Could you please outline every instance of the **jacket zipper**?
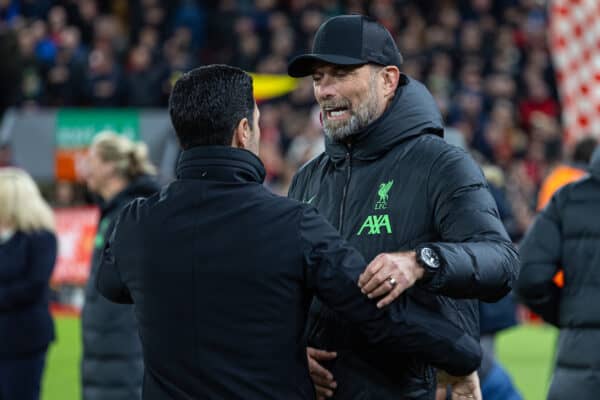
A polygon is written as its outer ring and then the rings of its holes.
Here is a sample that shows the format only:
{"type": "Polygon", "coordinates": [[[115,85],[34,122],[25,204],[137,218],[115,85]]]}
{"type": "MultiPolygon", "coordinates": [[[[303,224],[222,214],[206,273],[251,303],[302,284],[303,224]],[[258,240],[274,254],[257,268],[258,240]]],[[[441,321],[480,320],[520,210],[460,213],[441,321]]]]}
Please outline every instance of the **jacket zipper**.
{"type": "Polygon", "coordinates": [[[352,167],[351,160],[352,162],[351,151],[351,147],[346,154],[345,159],[348,165],[346,177],[345,182],[343,187],[342,196],[339,213],[339,232],[343,237],[344,216],[346,196],[347,194],[349,182],[351,177],[352,167]]]}

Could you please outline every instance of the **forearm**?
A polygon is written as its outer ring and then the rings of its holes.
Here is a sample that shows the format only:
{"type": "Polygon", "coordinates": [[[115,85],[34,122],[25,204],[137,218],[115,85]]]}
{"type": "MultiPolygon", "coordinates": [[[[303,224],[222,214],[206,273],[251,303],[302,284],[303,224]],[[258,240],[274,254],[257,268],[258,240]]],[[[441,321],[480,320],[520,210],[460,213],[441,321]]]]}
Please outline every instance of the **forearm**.
{"type": "Polygon", "coordinates": [[[442,269],[434,274],[430,281],[422,285],[427,289],[439,294],[456,298],[474,298],[486,301],[496,301],[510,292],[517,277],[518,259],[517,251],[511,243],[500,241],[483,241],[479,242],[455,243],[435,243],[430,245],[436,250],[443,261],[442,269]]]}
{"type": "MultiPolygon", "coordinates": [[[[393,341],[397,338],[401,341],[403,351],[417,356],[426,362],[453,375],[461,376],[469,374],[479,367],[482,355],[479,343],[460,328],[453,324],[438,313],[427,309],[415,303],[408,305],[403,301],[397,301],[390,306],[390,317],[394,324],[397,336],[389,339],[393,341]]],[[[394,352],[394,348],[388,345],[388,352],[394,352]]]]}

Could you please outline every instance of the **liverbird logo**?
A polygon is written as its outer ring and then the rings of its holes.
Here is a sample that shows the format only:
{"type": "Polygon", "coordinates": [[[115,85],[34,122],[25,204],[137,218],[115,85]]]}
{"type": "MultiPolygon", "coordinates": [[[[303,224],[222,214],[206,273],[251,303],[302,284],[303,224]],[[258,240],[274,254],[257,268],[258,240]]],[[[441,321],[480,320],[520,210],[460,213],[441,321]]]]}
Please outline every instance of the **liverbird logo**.
{"type": "Polygon", "coordinates": [[[386,210],[389,197],[389,191],[394,183],[393,179],[389,181],[384,183],[381,183],[379,187],[378,194],[379,198],[375,206],[375,210],[384,209],[386,210]]]}

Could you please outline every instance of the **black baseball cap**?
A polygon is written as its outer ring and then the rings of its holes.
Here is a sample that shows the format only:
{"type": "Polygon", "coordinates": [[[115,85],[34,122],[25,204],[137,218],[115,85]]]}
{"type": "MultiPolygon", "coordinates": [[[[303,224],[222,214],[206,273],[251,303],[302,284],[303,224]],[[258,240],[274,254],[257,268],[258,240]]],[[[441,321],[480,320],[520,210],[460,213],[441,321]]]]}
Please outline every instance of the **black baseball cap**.
{"type": "Polygon", "coordinates": [[[312,53],[297,56],[288,64],[288,74],[293,77],[303,77],[312,74],[315,62],[322,62],[339,65],[353,65],[357,66],[372,63],[383,65],[394,65],[399,66],[402,62],[402,57],[389,31],[375,20],[369,17],[361,15],[340,15],[329,19],[321,25],[316,33],[313,45],[312,53]]]}

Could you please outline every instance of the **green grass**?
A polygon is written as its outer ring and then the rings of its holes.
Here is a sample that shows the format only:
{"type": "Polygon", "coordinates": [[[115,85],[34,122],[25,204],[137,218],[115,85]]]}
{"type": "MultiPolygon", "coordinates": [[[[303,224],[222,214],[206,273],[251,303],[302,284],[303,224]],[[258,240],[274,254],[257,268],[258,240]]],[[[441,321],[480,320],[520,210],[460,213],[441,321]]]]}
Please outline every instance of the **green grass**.
{"type": "Polygon", "coordinates": [[[517,328],[513,328],[498,335],[496,345],[497,355],[500,362],[506,367],[525,400],[541,400],[546,399],[547,390],[550,381],[557,330],[547,325],[522,325],[517,328]]]}
{"type": "Polygon", "coordinates": [[[42,400],[80,400],[80,390],[79,365],[81,354],[81,336],[80,319],[72,317],[61,317],[55,319],[56,331],[56,341],[51,345],[46,362],[46,368],[44,374],[42,389],[42,400]]]}
{"type": "MultiPolygon", "coordinates": [[[[551,371],[551,366],[556,335],[556,329],[543,325],[527,325],[509,330],[498,336],[497,347],[498,358],[510,373],[515,383],[523,395],[525,400],[541,400],[545,399],[551,371]]],[[[80,321],[75,318],[60,317],[56,319],[57,341],[51,346],[48,357],[44,376],[42,400],[80,400],[79,367],[81,348],[80,321]]]]}

